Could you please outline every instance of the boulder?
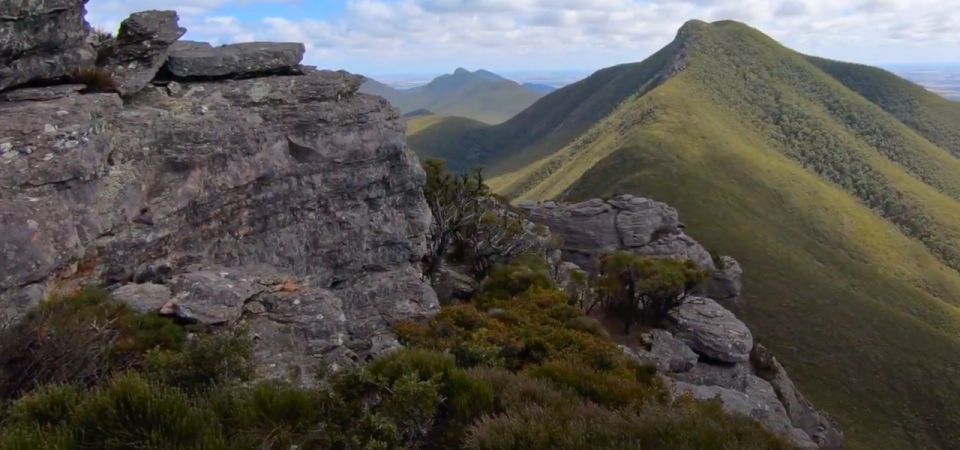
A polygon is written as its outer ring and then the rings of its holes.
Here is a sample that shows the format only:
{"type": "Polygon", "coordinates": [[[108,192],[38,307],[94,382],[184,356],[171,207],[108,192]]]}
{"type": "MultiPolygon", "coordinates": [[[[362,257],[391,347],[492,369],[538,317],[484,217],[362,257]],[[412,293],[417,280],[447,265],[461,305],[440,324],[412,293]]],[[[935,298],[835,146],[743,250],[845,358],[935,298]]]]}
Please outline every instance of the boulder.
{"type": "Polygon", "coordinates": [[[660,236],[679,232],[680,226],[677,211],[662,203],[629,195],[622,195],[610,200],[593,199],[574,204],[564,204],[553,202],[529,203],[518,205],[528,213],[532,221],[546,225],[552,234],[562,239],[563,258],[589,270],[596,270],[598,257],[609,252],[641,248],[660,236]]]}
{"type": "Polygon", "coordinates": [[[682,304],[668,313],[675,329],[674,335],[700,354],[718,361],[733,363],[748,361],[753,345],[753,337],[748,327],[732,313],[713,300],[705,297],[690,296],[682,304]]]}
{"type": "Polygon", "coordinates": [[[93,66],[96,57],[93,47],[86,42],[89,32],[89,26],[84,19],[86,0],[20,0],[0,2],[0,79],[0,90],[31,82],[47,81],[65,78],[82,68],[93,66]]]}
{"type": "Polygon", "coordinates": [[[187,41],[175,44],[172,49],[165,69],[176,78],[212,78],[280,72],[297,68],[303,57],[305,50],[304,45],[299,43],[257,42],[235,44],[213,47],[207,43],[187,41]]]}
{"type": "Polygon", "coordinates": [[[632,249],[637,253],[654,258],[674,259],[683,261],[690,260],[701,270],[708,271],[712,271],[715,269],[712,256],[702,245],[689,236],[681,232],[663,235],[658,239],[643,246],[632,249]]]}
{"type": "Polygon", "coordinates": [[[552,202],[519,205],[528,213],[531,221],[547,226],[554,236],[559,236],[562,240],[563,258],[582,267],[596,268],[596,257],[603,253],[616,250],[621,245],[615,222],[615,214],[612,206],[599,199],[594,199],[585,202],[569,205],[552,202]]]}
{"type": "Polygon", "coordinates": [[[132,308],[133,310],[143,314],[157,312],[170,301],[173,295],[169,287],[164,285],[149,283],[136,284],[130,283],[119,287],[111,292],[112,297],[116,300],[125,304],[132,308]]]}
{"type": "Polygon", "coordinates": [[[214,325],[236,322],[241,316],[246,302],[264,290],[248,270],[237,268],[231,269],[220,267],[215,267],[174,276],[170,282],[171,290],[176,295],[164,304],[160,312],[163,314],[173,316],[184,322],[214,325]]]}
{"type": "Polygon", "coordinates": [[[807,433],[820,448],[829,449],[842,449],[844,434],[839,424],[825,413],[817,409],[800,393],[782,365],[766,348],[758,344],[751,355],[751,361],[756,370],[757,375],[769,383],[782,403],[793,424],[807,433]]]}
{"type": "Polygon", "coordinates": [[[161,11],[153,10],[132,14],[122,22],[117,37],[101,58],[100,64],[107,68],[112,75],[114,87],[121,95],[128,96],[140,91],[151,82],[166,61],[172,45],[185,33],[187,29],[178,26],[178,17],[176,11],[161,11]]]}
{"type": "Polygon", "coordinates": [[[696,400],[706,401],[713,400],[719,401],[724,411],[728,413],[742,416],[756,421],[767,430],[772,433],[781,436],[798,449],[814,449],[819,448],[804,431],[793,426],[786,412],[769,383],[750,374],[747,378],[746,386],[742,391],[718,386],[705,386],[692,384],[681,381],[674,381],[670,383],[671,393],[676,397],[688,396],[696,400]]]}
{"type": "Polygon", "coordinates": [[[742,270],[738,261],[731,257],[727,256],[720,257],[719,265],[714,270],[710,271],[706,287],[706,296],[717,300],[731,300],[735,301],[739,299],[742,293],[742,270]]]}
{"type": "Polygon", "coordinates": [[[697,365],[698,355],[688,346],[683,342],[675,338],[672,334],[665,330],[656,329],[642,336],[646,348],[633,351],[637,358],[646,364],[655,365],[661,373],[679,373],[689,371],[697,365]]]}
{"type": "Polygon", "coordinates": [[[636,248],[649,244],[659,235],[679,232],[680,221],[677,211],[668,205],[648,199],[629,195],[622,195],[608,201],[617,211],[615,222],[619,238],[622,246],[628,248],[636,248]]]}
{"type": "Polygon", "coordinates": [[[475,294],[479,286],[479,284],[473,276],[468,274],[466,268],[455,267],[445,263],[440,265],[436,272],[433,276],[431,282],[439,300],[443,304],[448,304],[455,301],[468,300],[475,294]]]}
{"type": "MultiPolygon", "coordinates": [[[[270,360],[279,367],[299,367],[342,356],[360,359],[388,347],[382,337],[396,322],[426,317],[438,311],[437,298],[417,268],[424,254],[431,216],[422,192],[426,177],[415,156],[405,145],[401,114],[382,99],[356,93],[362,78],[341,72],[309,71],[302,75],[181,83],[182,95],[170,96],[165,88],[147,87],[126,104],[117,94],[72,95],[44,101],[0,102],[0,196],[0,312],[17,318],[32,304],[69,283],[95,283],[114,288],[136,281],[167,284],[177,302],[173,313],[203,321],[246,320],[247,313],[277,341],[261,340],[256,344],[277,350],[270,360]],[[264,286],[266,276],[249,272],[253,266],[266,266],[304,288],[296,292],[274,292],[264,286]],[[269,308],[267,295],[300,303],[269,308]],[[202,300],[198,292],[223,292],[224,296],[202,300]],[[219,277],[221,269],[233,275],[219,277]]],[[[260,356],[272,354],[260,346],[260,356]]]]}

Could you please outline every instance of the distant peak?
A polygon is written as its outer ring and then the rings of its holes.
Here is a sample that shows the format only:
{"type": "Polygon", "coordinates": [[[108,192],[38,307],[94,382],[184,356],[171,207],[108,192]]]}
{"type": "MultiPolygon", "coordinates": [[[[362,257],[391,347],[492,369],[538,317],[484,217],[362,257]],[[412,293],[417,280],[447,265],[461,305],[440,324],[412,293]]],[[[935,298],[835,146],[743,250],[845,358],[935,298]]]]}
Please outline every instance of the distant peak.
{"type": "Polygon", "coordinates": [[[456,69],[455,68],[454,75],[466,75],[471,74],[471,72],[464,68],[460,67],[456,69]]]}

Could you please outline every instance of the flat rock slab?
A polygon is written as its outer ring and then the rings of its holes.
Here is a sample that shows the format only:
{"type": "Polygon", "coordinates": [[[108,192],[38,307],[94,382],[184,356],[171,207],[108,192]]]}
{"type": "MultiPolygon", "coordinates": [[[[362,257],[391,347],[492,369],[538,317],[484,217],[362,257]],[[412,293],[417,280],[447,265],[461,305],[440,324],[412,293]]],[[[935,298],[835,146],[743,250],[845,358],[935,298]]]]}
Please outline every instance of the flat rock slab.
{"type": "Polygon", "coordinates": [[[16,89],[0,93],[0,101],[16,102],[19,101],[43,101],[56,99],[78,94],[79,92],[85,90],[86,86],[82,84],[66,84],[62,85],[56,85],[44,87],[39,87],[16,89]]]}
{"type": "Polygon", "coordinates": [[[177,42],[172,48],[165,68],[173,75],[182,78],[211,78],[275,72],[297,67],[303,58],[305,48],[302,43],[253,42],[213,47],[207,43],[187,41],[177,42]]]}
{"type": "Polygon", "coordinates": [[[244,271],[233,269],[222,269],[220,270],[203,270],[175,276],[169,283],[177,295],[162,306],[161,313],[175,316],[183,320],[204,324],[221,324],[235,321],[240,318],[245,302],[263,290],[262,286],[258,285],[244,271]]]}
{"type": "Polygon", "coordinates": [[[112,292],[113,298],[121,302],[126,304],[136,311],[143,314],[157,312],[171,299],[173,295],[169,287],[163,285],[151,283],[143,283],[141,284],[127,284],[120,287],[112,292]]]}
{"type": "Polygon", "coordinates": [[[731,363],[748,361],[753,345],[753,337],[748,327],[732,313],[711,299],[703,297],[689,297],[683,304],[668,313],[676,328],[674,335],[700,354],[716,360],[731,363]]]}

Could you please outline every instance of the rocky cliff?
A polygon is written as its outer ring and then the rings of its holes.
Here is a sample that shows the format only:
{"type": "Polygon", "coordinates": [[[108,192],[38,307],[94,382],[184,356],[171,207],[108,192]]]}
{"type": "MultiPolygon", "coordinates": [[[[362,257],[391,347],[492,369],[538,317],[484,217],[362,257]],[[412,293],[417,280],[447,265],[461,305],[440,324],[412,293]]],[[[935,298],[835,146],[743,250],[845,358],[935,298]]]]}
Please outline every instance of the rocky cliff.
{"type": "Polygon", "coordinates": [[[726,411],[755,419],[768,430],[785,438],[798,448],[842,448],[843,432],[834,420],[808,402],[797,389],[784,368],[770,352],[757,343],[749,328],[719,302],[736,301],[741,292],[741,268],[734,258],[714,256],[686,233],[675,209],[663,203],[628,195],[622,195],[608,200],[594,199],[575,204],[548,202],[521,204],[532,220],[548,226],[554,235],[560,237],[563,259],[591,271],[597,268],[599,255],[616,251],[630,251],[657,258],[691,260],[710,275],[706,283],[679,307],[670,312],[670,326],[666,329],[655,329],[641,336],[638,342],[623,346],[623,350],[641,363],[655,365],[676,396],[688,396],[698,400],[719,400],[726,411]]]}
{"type": "MultiPolygon", "coordinates": [[[[0,74],[6,74],[0,87],[43,81],[44,86],[15,88],[0,93],[0,273],[0,310],[13,319],[46,296],[86,282],[106,285],[119,298],[142,310],[160,310],[185,322],[216,324],[247,323],[257,339],[257,352],[264,375],[311,379],[318,358],[359,359],[397,346],[389,328],[395,322],[428,315],[438,308],[436,297],[418,270],[431,217],[422,193],[424,173],[405,143],[401,117],[384,99],[356,93],[361,77],[299,66],[302,45],[268,43],[181,53],[178,62],[191,68],[190,77],[177,77],[162,69],[175,48],[169,48],[182,33],[174,12],[138,12],[124,23],[115,41],[101,53],[98,77],[109,74],[113,92],[101,92],[104,82],[94,86],[58,84],[72,68],[62,64],[46,75],[22,70],[24,56],[54,51],[38,41],[15,55],[0,53],[0,74]]],[[[67,25],[67,30],[85,29],[82,0],[56,2],[56,13],[37,9],[52,2],[22,2],[26,11],[0,23],[2,33],[20,36],[23,30],[67,25]]]]}

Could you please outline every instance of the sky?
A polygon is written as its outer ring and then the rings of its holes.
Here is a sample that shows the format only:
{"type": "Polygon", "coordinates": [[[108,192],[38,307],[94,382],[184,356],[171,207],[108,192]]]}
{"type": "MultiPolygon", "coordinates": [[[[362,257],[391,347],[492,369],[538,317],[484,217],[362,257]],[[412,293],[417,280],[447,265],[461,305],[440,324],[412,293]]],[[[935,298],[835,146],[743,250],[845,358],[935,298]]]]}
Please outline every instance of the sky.
{"type": "Polygon", "coordinates": [[[307,48],[305,63],[328,69],[343,69],[362,74],[443,73],[459,67],[507,72],[565,70],[590,71],[621,63],[640,61],[671,41],[679,27],[688,19],[713,20],[730,19],[750,24],[795,50],[820,56],[875,65],[946,63],[960,63],[960,0],[89,0],[87,19],[93,25],[113,32],[129,13],[147,9],[173,9],[179,12],[181,25],[189,30],[184,38],[221,44],[256,40],[304,42],[307,48]]]}

